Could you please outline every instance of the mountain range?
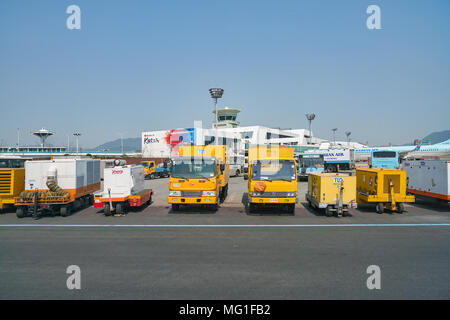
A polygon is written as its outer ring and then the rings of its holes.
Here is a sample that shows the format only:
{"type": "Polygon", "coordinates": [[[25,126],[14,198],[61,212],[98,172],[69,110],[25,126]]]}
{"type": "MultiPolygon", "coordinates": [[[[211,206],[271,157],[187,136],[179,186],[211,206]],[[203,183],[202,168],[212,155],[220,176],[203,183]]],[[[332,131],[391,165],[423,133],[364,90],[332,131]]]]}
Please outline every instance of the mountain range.
{"type": "MultiPolygon", "coordinates": [[[[116,152],[121,152],[121,138],[113,141],[107,142],[98,146],[95,148],[88,149],[85,151],[93,151],[116,152]]],[[[424,137],[423,140],[429,141],[433,144],[445,141],[450,139],[450,130],[443,130],[445,131],[434,132],[424,137]]],[[[134,152],[141,149],[141,138],[127,138],[123,140],[123,152],[134,152]]],[[[411,142],[404,145],[410,145],[413,143],[411,142]]]]}

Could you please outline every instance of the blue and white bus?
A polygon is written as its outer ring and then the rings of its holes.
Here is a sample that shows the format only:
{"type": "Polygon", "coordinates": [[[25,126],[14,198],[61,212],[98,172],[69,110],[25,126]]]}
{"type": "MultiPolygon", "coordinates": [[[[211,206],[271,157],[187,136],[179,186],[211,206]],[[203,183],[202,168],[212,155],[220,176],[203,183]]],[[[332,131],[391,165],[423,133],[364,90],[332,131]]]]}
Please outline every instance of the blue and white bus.
{"type": "Polygon", "coordinates": [[[398,151],[390,150],[383,150],[379,151],[372,151],[371,153],[370,162],[370,166],[373,167],[390,169],[394,169],[398,168],[400,164],[399,159],[399,155],[398,151]]]}

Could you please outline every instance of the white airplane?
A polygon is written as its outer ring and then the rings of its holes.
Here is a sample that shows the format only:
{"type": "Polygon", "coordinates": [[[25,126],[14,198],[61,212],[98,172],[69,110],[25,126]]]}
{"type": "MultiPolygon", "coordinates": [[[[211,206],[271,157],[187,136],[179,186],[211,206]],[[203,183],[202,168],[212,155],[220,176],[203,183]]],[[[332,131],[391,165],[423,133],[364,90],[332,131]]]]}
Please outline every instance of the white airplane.
{"type": "Polygon", "coordinates": [[[431,145],[422,145],[422,141],[419,145],[413,146],[400,146],[378,147],[369,148],[355,149],[355,160],[367,160],[370,156],[372,151],[397,151],[402,158],[411,157],[437,156],[440,157],[450,157],[450,139],[443,142],[431,145]]]}

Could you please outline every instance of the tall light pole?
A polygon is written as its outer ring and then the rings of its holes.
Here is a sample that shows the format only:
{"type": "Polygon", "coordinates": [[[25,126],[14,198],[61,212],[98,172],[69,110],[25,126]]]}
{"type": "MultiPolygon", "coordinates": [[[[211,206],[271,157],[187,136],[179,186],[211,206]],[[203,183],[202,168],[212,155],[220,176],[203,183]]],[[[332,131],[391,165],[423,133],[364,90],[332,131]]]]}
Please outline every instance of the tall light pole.
{"type": "Polygon", "coordinates": [[[306,117],[309,123],[309,144],[313,143],[312,142],[312,133],[311,129],[312,125],[312,120],[316,119],[315,118],[315,114],[313,113],[311,114],[306,114],[306,117]]]}
{"type": "Polygon", "coordinates": [[[18,127],[17,129],[17,150],[19,153],[20,145],[20,131],[18,127]]]}
{"type": "Polygon", "coordinates": [[[81,133],[75,133],[73,134],[76,138],[76,153],[78,157],[79,151],[79,138],[81,135],[81,133]]]}
{"type": "Polygon", "coordinates": [[[347,137],[347,143],[349,147],[350,145],[350,138],[349,138],[351,134],[351,132],[350,131],[346,131],[345,133],[347,137]]]}
{"type": "Polygon", "coordinates": [[[335,132],[336,134],[337,128],[334,128],[332,129],[333,133],[333,144],[336,145],[335,132]]]}
{"type": "Polygon", "coordinates": [[[124,154],[123,143],[123,134],[121,134],[121,154],[123,155],[124,154]]]}
{"type": "Polygon", "coordinates": [[[215,127],[216,129],[215,144],[218,145],[218,133],[217,129],[218,119],[218,100],[220,97],[221,99],[224,92],[224,89],[220,88],[213,88],[209,89],[210,94],[213,100],[215,100],[215,107],[216,123],[215,127]]]}

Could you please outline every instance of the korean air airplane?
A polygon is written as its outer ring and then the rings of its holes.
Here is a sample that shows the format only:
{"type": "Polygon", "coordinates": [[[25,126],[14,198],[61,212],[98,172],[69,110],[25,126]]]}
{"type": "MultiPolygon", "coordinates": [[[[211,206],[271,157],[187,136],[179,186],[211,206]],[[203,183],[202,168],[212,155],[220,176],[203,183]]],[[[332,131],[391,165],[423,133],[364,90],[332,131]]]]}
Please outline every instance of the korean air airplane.
{"type": "Polygon", "coordinates": [[[372,151],[397,151],[402,158],[409,157],[437,156],[440,157],[450,157],[450,139],[443,142],[431,145],[422,145],[422,141],[418,146],[400,146],[378,147],[369,148],[355,149],[355,160],[365,160],[369,158],[372,151]]]}

